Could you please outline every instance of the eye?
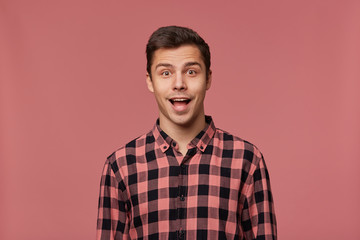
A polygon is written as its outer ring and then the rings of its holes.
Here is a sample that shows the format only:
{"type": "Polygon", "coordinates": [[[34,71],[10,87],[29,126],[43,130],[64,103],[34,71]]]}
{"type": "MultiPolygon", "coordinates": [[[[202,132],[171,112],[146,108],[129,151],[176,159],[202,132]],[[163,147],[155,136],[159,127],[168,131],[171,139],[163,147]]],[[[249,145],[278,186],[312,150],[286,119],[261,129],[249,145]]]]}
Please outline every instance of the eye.
{"type": "Polygon", "coordinates": [[[190,75],[195,75],[196,73],[196,71],[191,69],[190,69],[186,72],[190,75]]]}
{"type": "Polygon", "coordinates": [[[167,77],[165,76],[170,76],[170,72],[168,71],[163,71],[161,74],[161,75],[167,77]]]}

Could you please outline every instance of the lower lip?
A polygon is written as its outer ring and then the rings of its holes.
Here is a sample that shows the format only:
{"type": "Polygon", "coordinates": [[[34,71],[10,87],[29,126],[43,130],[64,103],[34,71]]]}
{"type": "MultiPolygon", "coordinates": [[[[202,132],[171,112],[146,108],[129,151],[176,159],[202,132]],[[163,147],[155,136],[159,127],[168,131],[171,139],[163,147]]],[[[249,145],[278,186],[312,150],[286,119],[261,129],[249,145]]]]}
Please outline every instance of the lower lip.
{"type": "Polygon", "coordinates": [[[191,102],[185,103],[187,102],[176,102],[173,104],[172,105],[171,101],[169,101],[172,106],[172,107],[175,111],[180,113],[185,111],[187,110],[190,103],[191,102]]]}

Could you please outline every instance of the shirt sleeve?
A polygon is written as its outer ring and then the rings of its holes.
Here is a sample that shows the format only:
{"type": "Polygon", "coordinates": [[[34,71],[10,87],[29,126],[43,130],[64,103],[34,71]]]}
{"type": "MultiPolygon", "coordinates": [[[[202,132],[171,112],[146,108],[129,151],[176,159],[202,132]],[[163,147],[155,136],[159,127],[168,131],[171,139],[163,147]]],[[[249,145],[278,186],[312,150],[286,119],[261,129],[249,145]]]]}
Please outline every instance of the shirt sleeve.
{"type": "Polygon", "coordinates": [[[263,158],[262,156],[256,165],[255,171],[250,175],[249,184],[245,194],[245,199],[241,215],[241,226],[246,240],[277,240],[277,231],[275,214],[272,194],[271,192],[269,174],[263,158]]]}
{"type": "Polygon", "coordinates": [[[124,183],[120,176],[117,165],[116,160],[111,164],[108,158],[105,164],[101,178],[99,200],[98,210],[97,227],[97,231],[96,240],[117,240],[128,239],[129,223],[128,207],[128,203],[126,195],[126,188],[124,183]],[[115,168],[116,172],[113,172],[115,168]]]}

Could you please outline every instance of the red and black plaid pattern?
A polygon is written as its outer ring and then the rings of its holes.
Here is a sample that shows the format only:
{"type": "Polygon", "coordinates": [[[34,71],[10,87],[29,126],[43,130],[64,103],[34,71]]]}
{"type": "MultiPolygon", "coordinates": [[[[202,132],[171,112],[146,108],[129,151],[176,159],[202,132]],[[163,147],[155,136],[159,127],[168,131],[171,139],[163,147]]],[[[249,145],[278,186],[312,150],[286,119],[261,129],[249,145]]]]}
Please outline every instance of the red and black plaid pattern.
{"type": "Polygon", "coordinates": [[[268,172],[262,154],[254,145],[215,127],[211,117],[207,116],[206,120],[208,124],[188,145],[188,151],[185,157],[178,150],[178,144],[174,141],[160,129],[158,122],[150,132],[130,142],[109,156],[105,164],[101,180],[97,229],[97,240],[120,239],[258,239],[277,239],[276,222],[268,172]]]}

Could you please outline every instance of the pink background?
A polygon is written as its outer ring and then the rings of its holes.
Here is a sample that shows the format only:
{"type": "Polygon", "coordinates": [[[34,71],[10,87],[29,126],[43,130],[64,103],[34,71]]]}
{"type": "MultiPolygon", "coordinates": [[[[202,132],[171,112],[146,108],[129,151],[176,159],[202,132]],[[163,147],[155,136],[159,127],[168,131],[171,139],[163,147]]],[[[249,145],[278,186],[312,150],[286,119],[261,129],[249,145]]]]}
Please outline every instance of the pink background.
{"type": "Polygon", "coordinates": [[[150,34],[159,26],[175,24],[192,27],[204,37],[211,47],[212,55],[213,84],[206,98],[206,113],[213,116],[217,127],[225,129],[254,143],[262,150],[269,168],[277,215],[279,239],[301,240],[306,239],[360,239],[359,217],[360,211],[360,93],[360,1],[222,1],[131,1],[110,0],[104,1],[49,1],[1,0],[0,5],[0,141],[0,239],[60,239],[95,239],[95,232],[100,175],[106,157],[119,146],[147,131],[152,127],[157,116],[157,106],[145,83],[145,45],[150,34]]]}

